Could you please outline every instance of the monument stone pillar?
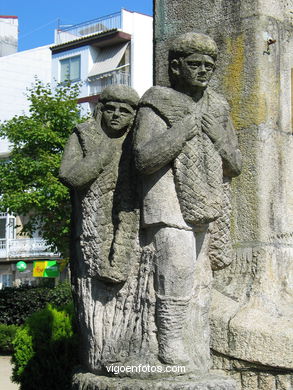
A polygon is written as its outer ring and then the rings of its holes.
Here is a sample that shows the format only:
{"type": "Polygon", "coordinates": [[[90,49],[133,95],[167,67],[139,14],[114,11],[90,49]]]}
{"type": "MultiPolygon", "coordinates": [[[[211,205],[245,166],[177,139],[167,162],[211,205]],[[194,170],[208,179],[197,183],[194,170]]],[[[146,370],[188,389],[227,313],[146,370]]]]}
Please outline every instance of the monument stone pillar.
{"type": "Polygon", "coordinates": [[[155,26],[155,84],[168,86],[167,53],[168,47],[177,34],[192,31],[208,34],[215,40],[219,48],[219,53],[213,88],[225,96],[231,107],[231,115],[237,134],[243,158],[242,174],[233,181],[232,201],[233,205],[232,229],[233,245],[233,258],[230,267],[214,272],[214,288],[211,313],[211,346],[214,358],[214,368],[224,369],[237,380],[239,388],[244,390],[289,390],[293,388],[293,196],[292,188],[293,174],[292,164],[293,146],[293,4],[292,0],[154,0],[155,26]]]}

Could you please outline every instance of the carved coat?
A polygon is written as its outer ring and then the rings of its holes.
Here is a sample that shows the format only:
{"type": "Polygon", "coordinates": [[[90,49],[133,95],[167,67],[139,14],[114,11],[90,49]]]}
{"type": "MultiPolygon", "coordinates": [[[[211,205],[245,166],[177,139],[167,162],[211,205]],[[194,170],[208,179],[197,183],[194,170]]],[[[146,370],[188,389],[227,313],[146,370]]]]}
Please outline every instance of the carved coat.
{"type": "MultiPolygon", "coordinates": [[[[226,232],[220,232],[222,236],[228,235],[230,223],[229,218],[223,213],[230,214],[229,185],[223,184],[223,167],[228,177],[240,174],[241,162],[240,153],[237,148],[237,139],[229,115],[229,106],[223,97],[208,88],[200,102],[195,103],[191,97],[166,87],[153,87],[145,93],[141,100],[137,120],[137,130],[135,144],[136,163],[139,170],[145,174],[143,178],[143,222],[145,226],[161,224],[190,230],[194,225],[212,222],[218,220],[225,220],[221,227],[226,232]],[[184,142],[174,135],[173,139],[167,131],[174,125],[179,124],[186,115],[195,113],[198,117],[198,127],[197,132],[191,140],[184,142]],[[201,128],[201,117],[203,113],[213,114],[225,132],[218,144],[211,141],[201,128]]],[[[221,262],[225,263],[230,261],[221,249],[221,254],[217,260],[219,269],[221,262]]],[[[226,236],[223,248],[227,251],[228,238],[226,236]]],[[[218,230],[210,224],[211,229],[218,230]]]]}
{"type": "Polygon", "coordinates": [[[84,123],[78,125],[71,136],[65,149],[60,174],[61,180],[72,189],[72,194],[74,227],[72,239],[72,257],[76,267],[80,267],[79,275],[83,272],[90,276],[113,282],[120,282],[126,280],[131,263],[137,259],[138,253],[138,233],[139,215],[136,192],[136,181],[131,159],[131,132],[120,138],[109,138],[104,132],[99,124],[99,120],[90,119],[84,123]],[[86,176],[87,172],[95,168],[95,174],[93,179],[81,185],[76,184],[78,180],[74,176],[86,176]],[[67,164],[72,164],[72,160],[76,161],[71,170],[65,169],[67,164]],[[85,165],[88,158],[91,158],[91,164],[85,165]]]}

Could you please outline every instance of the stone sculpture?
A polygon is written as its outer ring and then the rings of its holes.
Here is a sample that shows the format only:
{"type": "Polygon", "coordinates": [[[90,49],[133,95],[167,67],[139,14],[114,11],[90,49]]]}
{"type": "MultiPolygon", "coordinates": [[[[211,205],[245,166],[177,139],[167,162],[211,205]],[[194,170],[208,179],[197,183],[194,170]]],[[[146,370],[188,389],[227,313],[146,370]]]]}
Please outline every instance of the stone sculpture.
{"type": "Polygon", "coordinates": [[[137,229],[137,210],[134,192],[135,186],[132,176],[130,149],[131,145],[131,135],[129,131],[133,122],[136,107],[139,97],[133,89],[123,86],[110,86],[103,91],[93,118],[77,126],[66,145],[60,171],[60,179],[64,184],[73,189],[72,193],[73,209],[74,216],[73,221],[73,239],[72,254],[78,268],[84,266],[89,276],[114,282],[125,281],[131,256],[133,256],[137,229]],[[122,236],[127,234],[127,240],[122,236]]]}
{"type": "Polygon", "coordinates": [[[211,275],[209,250],[215,259],[216,267],[225,265],[226,259],[227,234],[229,229],[229,219],[225,213],[229,208],[227,189],[227,183],[231,177],[239,175],[241,168],[241,158],[237,145],[237,141],[229,115],[229,107],[224,98],[207,87],[214,71],[217,54],[217,47],[214,41],[206,35],[195,33],[188,33],[180,36],[174,40],[169,52],[169,73],[171,88],[161,87],[154,87],[147,91],[141,100],[137,118],[137,129],[135,137],[134,150],[137,168],[143,176],[143,205],[142,226],[149,241],[153,244],[155,252],[155,271],[156,313],[158,329],[159,357],[166,364],[186,364],[198,370],[206,370],[209,364],[208,340],[206,336],[208,329],[207,315],[208,311],[211,275]],[[190,340],[190,334],[194,334],[190,327],[191,322],[197,333],[197,345],[190,340]],[[224,231],[219,231],[219,226],[224,227],[224,231]]]}
{"type": "Polygon", "coordinates": [[[81,338],[81,362],[84,369],[73,377],[73,389],[169,389],[186,388],[195,390],[216,389],[234,390],[234,381],[209,375],[210,361],[208,316],[212,276],[211,259],[215,268],[221,268],[229,264],[229,181],[241,171],[241,159],[234,130],[229,117],[229,107],[225,99],[207,87],[214,72],[218,46],[206,34],[188,33],[175,39],[170,49],[169,62],[171,88],[154,87],[147,91],[140,101],[134,127],[131,128],[138,97],[132,89],[122,86],[110,87],[103,91],[94,118],[78,126],[69,140],[65,150],[60,172],[62,182],[71,188],[73,208],[72,265],[72,278],[81,338]],[[181,365],[184,369],[176,373],[166,374],[166,366],[181,365]],[[108,378],[111,373],[128,379],[108,378]],[[150,367],[144,371],[138,367],[150,367]],[[133,368],[125,372],[125,367],[133,368]]]}
{"type": "MultiPolygon", "coordinates": [[[[104,337],[101,333],[106,332],[109,320],[106,312],[110,310],[106,301],[111,305],[114,297],[121,283],[127,279],[133,262],[137,259],[139,251],[138,236],[139,212],[137,202],[135,177],[133,173],[131,154],[132,136],[131,129],[139,97],[132,88],[120,85],[107,87],[102,93],[92,118],[77,126],[70,137],[65,148],[60,170],[60,180],[71,189],[72,211],[71,264],[72,281],[82,343],[81,353],[82,363],[92,371],[100,370],[103,365],[103,356],[107,355],[104,337]]],[[[109,333],[108,343],[116,342],[109,333]]],[[[109,348],[114,354],[117,346],[109,348]]]]}

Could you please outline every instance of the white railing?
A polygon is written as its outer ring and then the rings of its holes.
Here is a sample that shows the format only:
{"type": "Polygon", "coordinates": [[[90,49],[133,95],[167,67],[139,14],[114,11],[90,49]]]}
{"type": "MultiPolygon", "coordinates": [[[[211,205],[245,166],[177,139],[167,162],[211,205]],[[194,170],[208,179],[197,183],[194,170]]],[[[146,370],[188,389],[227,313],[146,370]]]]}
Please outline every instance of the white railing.
{"type": "Polygon", "coordinates": [[[16,239],[0,240],[0,258],[16,258],[37,257],[42,256],[51,257],[55,257],[59,254],[53,252],[43,239],[39,238],[32,238],[30,239],[16,239]]]}
{"type": "Polygon", "coordinates": [[[115,70],[116,71],[109,72],[102,75],[99,75],[99,77],[90,79],[88,80],[90,87],[90,95],[96,95],[101,93],[103,89],[110,85],[116,85],[121,84],[130,86],[131,79],[130,78],[130,73],[125,71],[115,70]]]}
{"type": "Polygon", "coordinates": [[[121,12],[117,12],[103,17],[98,18],[78,24],[67,26],[59,26],[56,32],[55,44],[59,44],[64,43],[84,36],[96,33],[107,31],[114,29],[121,29],[121,12]]]}

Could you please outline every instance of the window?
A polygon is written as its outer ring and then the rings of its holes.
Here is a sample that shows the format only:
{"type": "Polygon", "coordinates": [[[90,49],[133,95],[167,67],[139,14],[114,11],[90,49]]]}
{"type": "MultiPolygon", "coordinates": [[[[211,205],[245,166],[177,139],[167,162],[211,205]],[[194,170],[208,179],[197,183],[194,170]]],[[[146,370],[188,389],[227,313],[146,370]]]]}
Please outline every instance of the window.
{"type": "Polygon", "coordinates": [[[60,60],[61,74],[60,81],[63,82],[67,80],[73,81],[77,81],[80,80],[80,56],[77,56],[73,57],[67,58],[63,60],[60,60]]]}
{"type": "Polygon", "coordinates": [[[125,67],[130,65],[129,60],[130,62],[130,47],[128,43],[121,44],[101,49],[98,55],[97,59],[89,73],[88,76],[92,81],[99,78],[107,77],[106,73],[107,74],[114,71],[118,68],[125,67]]]}
{"type": "Polygon", "coordinates": [[[15,231],[16,233],[15,226],[15,219],[14,217],[10,217],[9,219],[8,230],[8,238],[11,239],[15,239],[15,231]]]}
{"type": "Polygon", "coordinates": [[[1,213],[0,216],[0,240],[9,239],[14,239],[16,230],[15,229],[15,218],[14,216],[3,213],[1,213]]]}
{"type": "Polygon", "coordinates": [[[12,287],[13,283],[13,281],[12,274],[4,274],[0,275],[0,285],[2,285],[2,288],[8,287],[12,287]]]}
{"type": "Polygon", "coordinates": [[[1,218],[0,221],[0,239],[5,239],[6,237],[6,218],[1,218]]]}

